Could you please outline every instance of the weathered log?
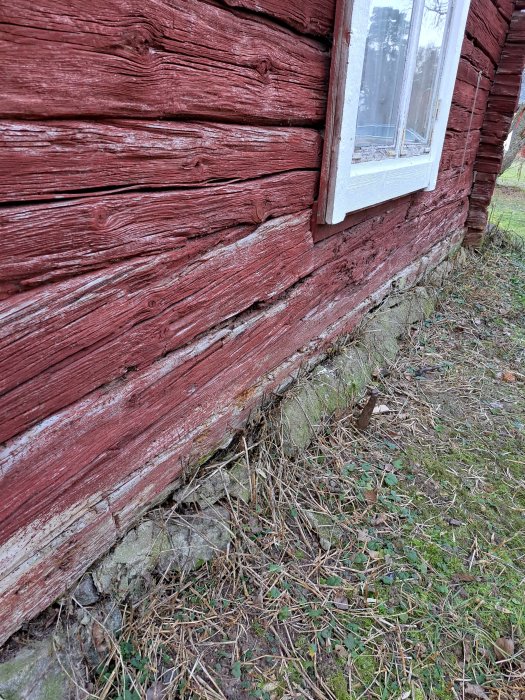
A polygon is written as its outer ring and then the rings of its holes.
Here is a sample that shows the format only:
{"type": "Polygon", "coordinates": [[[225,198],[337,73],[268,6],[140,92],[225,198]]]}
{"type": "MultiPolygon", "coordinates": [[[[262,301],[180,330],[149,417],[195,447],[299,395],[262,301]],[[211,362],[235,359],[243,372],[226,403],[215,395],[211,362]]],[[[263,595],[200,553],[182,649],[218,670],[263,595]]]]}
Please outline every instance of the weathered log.
{"type": "Polygon", "coordinates": [[[260,302],[267,302],[280,294],[313,269],[313,255],[309,228],[310,214],[306,213],[273,219],[250,233],[239,226],[225,243],[216,235],[208,243],[208,251],[189,259],[168,253],[111,266],[101,271],[14,297],[0,333],[0,412],[4,417],[0,430],[0,441],[4,441],[38,421],[79,400],[100,386],[148,366],[166,354],[192,341],[199,335],[260,302]]]}
{"type": "Polygon", "coordinates": [[[261,223],[270,218],[298,211],[311,205],[315,194],[318,173],[311,171],[296,171],[240,183],[232,183],[203,188],[150,193],[128,193],[93,197],[48,204],[23,206],[0,209],[0,224],[2,231],[2,244],[0,248],[0,278],[4,284],[0,291],[4,296],[51,281],[79,275],[125,259],[176,250],[185,246],[187,240],[239,225],[261,223]]]}
{"type": "Polygon", "coordinates": [[[262,375],[272,370],[374,291],[380,284],[427,250],[449,230],[457,228],[466,211],[466,199],[439,207],[430,215],[427,210],[416,220],[404,220],[392,229],[386,220],[381,229],[366,221],[335,241],[334,237],[320,244],[319,257],[325,264],[266,311],[257,311],[210,334],[208,338],[169,354],[143,371],[132,372],[119,383],[103,387],[23,434],[8,445],[0,463],[5,497],[0,504],[0,539],[4,540],[51,508],[64,510],[90,493],[107,491],[135,465],[144,464],[168,449],[175,467],[179,463],[175,446],[178,441],[191,439],[194,458],[201,446],[194,441],[195,431],[205,430],[211,417],[236,405],[236,396],[259,382],[262,375]]]}
{"type": "Polygon", "coordinates": [[[168,3],[149,0],[94,0],[90,2],[51,0],[35,3],[28,0],[6,0],[2,5],[0,32],[0,62],[2,66],[2,96],[0,115],[11,117],[163,117],[204,117],[221,120],[299,123],[321,121],[324,115],[329,57],[323,45],[278,25],[260,21],[256,15],[239,15],[226,8],[194,0],[172,0],[168,3]]]}
{"type": "Polygon", "coordinates": [[[335,8],[335,0],[223,0],[228,5],[234,7],[241,7],[255,12],[259,12],[278,19],[288,24],[303,33],[326,37],[331,35],[333,31],[333,23],[335,8]]]}
{"type": "Polygon", "coordinates": [[[98,195],[105,188],[129,190],[144,188],[166,189],[177,187],[193,187],[230,180],[239,181],[291,170],[315,169],[320,167],[320,136],[318,131],[301,128],[261,127],[191,122],[174,122],[131,120],[81,121],[0,121],[0,145],[3,155],[0,171],[0,202],[98,195]]]}
{"type": "Polygon", "coordinates": [[[504,45],[508,29],[508,22],[498,10],[491,0],[477,0],[471,4],[467,20],[466,31],[470,38],[475,38],[476,43],[487,55],[496,66],[498,64],[501,52],[504,45]]]}

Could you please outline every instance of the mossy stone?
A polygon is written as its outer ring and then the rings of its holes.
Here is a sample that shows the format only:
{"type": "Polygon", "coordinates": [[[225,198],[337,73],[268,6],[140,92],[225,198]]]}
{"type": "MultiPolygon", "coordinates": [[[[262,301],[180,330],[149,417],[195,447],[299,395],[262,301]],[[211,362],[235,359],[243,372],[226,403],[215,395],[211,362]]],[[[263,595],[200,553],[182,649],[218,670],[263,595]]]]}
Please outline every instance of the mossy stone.
{"type": "Polygon", "coordinates": [[[54,649],[52,636],[19,650],[14,657],[0,664],[0,699],[5,700],[68,700],[71,696],[71,689],[69,681],[61,666],[54,649]]]}

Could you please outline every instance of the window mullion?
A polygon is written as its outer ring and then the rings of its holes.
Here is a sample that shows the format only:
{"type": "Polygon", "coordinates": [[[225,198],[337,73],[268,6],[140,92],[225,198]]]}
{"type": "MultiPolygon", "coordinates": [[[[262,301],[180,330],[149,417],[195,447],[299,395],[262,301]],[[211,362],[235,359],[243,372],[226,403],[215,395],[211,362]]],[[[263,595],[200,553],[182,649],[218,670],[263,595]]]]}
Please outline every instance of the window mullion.
{"type": "Polygon", "coordinates": [[[404,134],[408,117],[413,82],[415,74],[418,48],[425,0],[414,0],[413,13],[411,23],[404,77],[401,97],[400,102],[400,109],[396,143],[396,158],[400,155],[401,150],[404,140],[404,134]]]}

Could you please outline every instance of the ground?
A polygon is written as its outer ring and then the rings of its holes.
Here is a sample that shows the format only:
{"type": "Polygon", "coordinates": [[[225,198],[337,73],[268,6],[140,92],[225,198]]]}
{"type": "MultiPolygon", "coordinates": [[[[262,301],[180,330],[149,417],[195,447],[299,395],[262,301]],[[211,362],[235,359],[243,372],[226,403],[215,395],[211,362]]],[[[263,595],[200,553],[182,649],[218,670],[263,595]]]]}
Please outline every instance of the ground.
{"type": "Polygon", "coordinates": [[[330,420],[309,450],[292,459],[284,456],[262,427],[248,453],[254,496],[250,504],[232,500],[234,526],[229,550],[191,574],[161,580],[140,609],[126,611],[126,625],[108,662],[95,671],[96,697],[125,700],[183,698],[230,699],[430,699],[485,698],[506,700],[525,699],[525,254],[519,245],[501,242],[468,254],[446,283],[436,313],[407,337],[395,367],[378,368],[373,384],[380,390],[379,409],[365,432],[354,427],[359,408],[330,420]]]}
{"type": "Polygon", "coordinates": [[[499,177],[495,193],[490,208],[490,222],[504,230],[509,230],[525,238],[525,172],[524,168],[525,159],[518,158],[511,167],[499,177]]]}

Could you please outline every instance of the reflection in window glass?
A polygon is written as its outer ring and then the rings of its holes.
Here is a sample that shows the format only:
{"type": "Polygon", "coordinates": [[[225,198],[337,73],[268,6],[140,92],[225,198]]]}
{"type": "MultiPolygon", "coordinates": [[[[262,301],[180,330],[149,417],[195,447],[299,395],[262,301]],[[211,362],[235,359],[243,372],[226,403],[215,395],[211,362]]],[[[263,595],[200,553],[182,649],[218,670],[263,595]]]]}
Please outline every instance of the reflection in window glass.
{"type": "Polygon", "coordinates": [[[436,95],[436,90],[439,74],[440,61],[444,40],[448,9],[450,4],[448,0],[425,0],[421,29],[417,53],[416,66],[411,95],[405,139],[406,144],[428,144],[430,139],[436,95]]]}
{"type": "Polygon", "coordinates": [[[395,143],[407,50],[413,4],[413,0],[372,0],[370,11],[368,32],[359,102],[356,138],[356,148],[370,146],[393,147],[395,143]]]}

